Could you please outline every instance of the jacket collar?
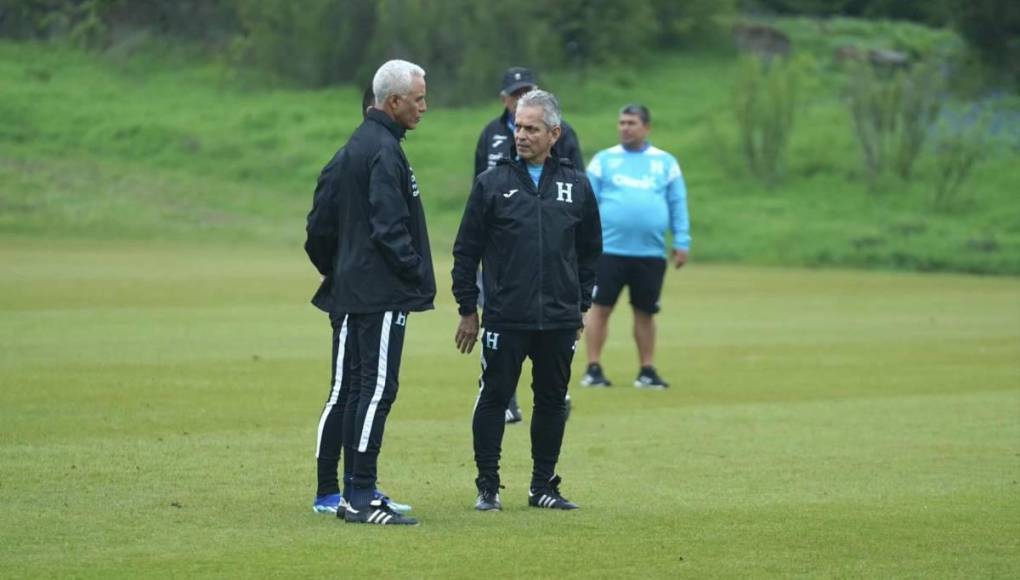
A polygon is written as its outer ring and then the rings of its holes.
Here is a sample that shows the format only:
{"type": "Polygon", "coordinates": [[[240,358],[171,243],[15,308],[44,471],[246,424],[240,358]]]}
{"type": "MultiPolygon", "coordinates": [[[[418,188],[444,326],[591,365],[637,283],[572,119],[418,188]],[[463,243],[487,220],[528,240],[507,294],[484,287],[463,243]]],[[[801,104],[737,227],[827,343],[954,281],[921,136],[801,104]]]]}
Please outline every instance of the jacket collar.
{"type": "MultiPolygon", "coordinates": [[[[545,175],[546,171],[554,171],[558,170],[560,166],[570,162],[569,161],[558,159],[551,151],[543,165],[543,175],[545,175]]],[[[507,164],[516,166],[525,171],[527,171],[527,163],[522,157],[515,160],[504,157],[498,160],[496,164],[507,164]]]]}
{"type": "Polygon", "coordinates": [[[406,133],[406,129],[398,124],[384,112],[372,107],[366,114],[366,120],[377,122],[387,129],[398,141],[403,139],[406,133]]]}

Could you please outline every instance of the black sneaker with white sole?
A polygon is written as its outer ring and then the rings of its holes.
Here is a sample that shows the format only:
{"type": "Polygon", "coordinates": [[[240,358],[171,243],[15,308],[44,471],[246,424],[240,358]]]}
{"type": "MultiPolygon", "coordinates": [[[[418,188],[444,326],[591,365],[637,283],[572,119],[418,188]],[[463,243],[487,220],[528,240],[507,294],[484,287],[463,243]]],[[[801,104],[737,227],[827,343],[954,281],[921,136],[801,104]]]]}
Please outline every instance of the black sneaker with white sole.
{"type": "Polygon", "coordinates": [[[338,513],[338,517],[342,517],[347,523],[354,523],[384,525],[419,525],[416,519],[401,514],[392,509],[385,501],[375,499],[366,508],[356,509],[349,504],[344,512],[338,513]]]}
{"type": "Polygon", "coordinates": [[[582,386],[601,388],[610,387],[612,384],[605,376],[599,363],[590,363],[587,368],[580,382],[582,386]]]}
{"type": "Polygon", "coordinates": [[[541,488],[529,490],[528,502],[530,507],[534,507],[550,509],[569,510],[579,509],[578,505],[563,497],[559,491],[559,485],[562,479],[558,476],[554,476],[547,485],[541,488]]]}
{"type": "Polygon", "coordinates": [[[642,367],[634,383],[634,387],[638,388],[654,390],[666,390],[670,385],[658,375],[654,367],[650,366],[642,367]]]}

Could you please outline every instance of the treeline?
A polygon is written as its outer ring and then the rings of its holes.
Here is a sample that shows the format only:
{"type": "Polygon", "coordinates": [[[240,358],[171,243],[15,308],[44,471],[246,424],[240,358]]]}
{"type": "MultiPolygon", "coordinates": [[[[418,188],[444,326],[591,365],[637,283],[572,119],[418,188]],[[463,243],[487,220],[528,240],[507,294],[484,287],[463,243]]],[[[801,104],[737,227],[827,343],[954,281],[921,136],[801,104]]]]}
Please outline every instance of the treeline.
{"type": "Polygon", "coordinates": [[[0,35],[20,39],[66,37],[86,47],[103,49],[138,31],[193,40],[214,48],[235,64],[259,67],[307,86],[368,82],[376,66],[386,58],[404,57],[426,66],[431,80],[447,86],[445,93],[461,100],[492,95],[502,69],[517,63],[541,69],[585,68],[619,62],[639,64],[653,50],[690,43],[725,29],[736,0],[559,0],[555,2],[451,0],[161,0],[0,0],[0,35]]]}
{"type": "Polygon", "coordinates": [[[1018,71],[1020,56],[1020,2],[1013,0],[753,0],[744,6],[779,14],[820,16],[845,16],[872,19],[909,20],[937,27],[954,27],[980,54],[985,61],[996,66],[1011,68],[1015,75],[1018,71]]]}
{"type": "Polygon", "coordinates": [[[909,19],[937,26],[954,26],[992,63],[1015,68],[1020,60],[1020,2],[1013,0],[558,0],[552,3],[529,0],[260,0],[0,0],[0,36],[19,39],[67,38],[85,47],[103,49],[141,33],[189,40],[216,51],[236,66],[254,66],[307,86],[368,82],[374,67],[387,58],[402,57],[417,61],[429,70],[430,78],[449,88],[443,93],[464,100],[490,94],[501,70],[513,63],[542,69],[585,69],[604,64],[639,64],[651,51],[702,43],[716,33],[726,33],[737,11],[747,13],[909,19]]]}

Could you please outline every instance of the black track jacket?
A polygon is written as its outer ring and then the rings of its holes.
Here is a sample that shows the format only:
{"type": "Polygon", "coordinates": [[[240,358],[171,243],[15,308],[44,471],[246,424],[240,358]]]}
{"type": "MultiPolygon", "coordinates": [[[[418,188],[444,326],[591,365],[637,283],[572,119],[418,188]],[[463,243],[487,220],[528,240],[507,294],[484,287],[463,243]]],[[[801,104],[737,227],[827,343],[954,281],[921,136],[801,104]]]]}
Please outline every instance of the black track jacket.
{"type": "Polygon", "coordinates": [[[476,179],[465,209],[454,247],[453,292],[462,316],[476,311],[479,289],[476,283],[476,271],[481,260],[485,293],[483,324],[487,330],[548,330],[578,328],[582,326],[581,316],[590,306],[596,271],[595,267],[602,250],[601,227],[597,203],[586,175],[567,162],[549,156],[537,189],[522,162],[504,159],[476,179]]]}
{"type": "Polygon", "coordinates": [[[420,311],[432,309],[436,288],[425,218],[419,190],[414,174],[400,146],[405,130],[381,111],[372,109],[344,147],[339,150],[320,174],[311,211],[308,215],[305,249],[311,261],[325,278],[312,300],[318,308],[330,313],[369,313],[393,310],[420,311]]]}
{"type": "MultiPolygon", "coordinates": [[[[504,158],[516,160],[516,153],[514,135],[507,125],[509,113],[504,109],[502,115],[488,123],[482,132],[476,146],[474,175],[476,177],[488,169],[494,167],[499,159],[504,158]]],[[[560,159],[565,158],[570,160],[577,169],[584,171],[584,161],[577,136],[571,126],[565,122],[561,122],[561,136],[554,145],[550,155],[560,159]]]]}

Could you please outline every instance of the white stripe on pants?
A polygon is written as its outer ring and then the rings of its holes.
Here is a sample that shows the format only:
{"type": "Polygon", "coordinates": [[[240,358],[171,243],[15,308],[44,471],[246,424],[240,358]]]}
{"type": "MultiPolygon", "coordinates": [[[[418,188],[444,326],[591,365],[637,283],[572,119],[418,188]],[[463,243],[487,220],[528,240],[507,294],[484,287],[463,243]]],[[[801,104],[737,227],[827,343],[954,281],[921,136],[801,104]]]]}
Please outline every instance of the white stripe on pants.
{"type": "Polygon", "coordinates": [[[338,400],[343,381],[346,340],[348,332],[348,316],[345,314],[340,330],[338,340],[339,341],[337,355],[335,363],[335,370],[333,384],[330,396],[320,418],[317,430],[316,457],[318,459],[322,441],[322,436],[326,420],[338,400]]]}
{"type": "Polygon", "coordinates": [[[382,397],[386,384],[388,365],[389,336],[392,322],[393,312],[388,312],[384,314],[380,336],[376,386],[367,411],[358,447],[358,453],[366,453],[378,404],[382,397]]]}

